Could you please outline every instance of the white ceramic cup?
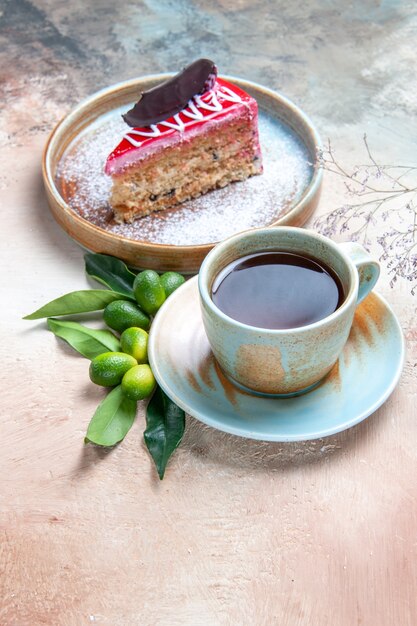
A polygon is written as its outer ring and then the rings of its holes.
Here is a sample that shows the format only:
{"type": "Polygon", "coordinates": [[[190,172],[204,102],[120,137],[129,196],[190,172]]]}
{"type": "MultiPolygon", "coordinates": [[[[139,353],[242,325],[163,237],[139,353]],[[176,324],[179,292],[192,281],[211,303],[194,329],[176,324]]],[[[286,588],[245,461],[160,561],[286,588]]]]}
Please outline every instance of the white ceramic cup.
{"type": "Polygon", "coordinates": [[[203,262],[199,274],[199,290],[204,327],[215,358],[225,374],[233,383],[249,392],[286,397],[306,392],[318,384],[329,372],[336,362],[348,338],[357,304],[371,291],[379,276],[379,266],[358,243],[346,243],[338,244],[319,234],[302,228],[286,227],[272,227],[242,232],[222,242],[212,249],[203,262]],[[345,296],[341,305],[330,315],[310,325],[282,330],[259,328],[242,323],[223,313],[213,302],[211,292],[214,280],[221,270],[237,259],[255,253],[266,251],[282,251],[307,255],[331,268],[340,278],[345,296]]]}

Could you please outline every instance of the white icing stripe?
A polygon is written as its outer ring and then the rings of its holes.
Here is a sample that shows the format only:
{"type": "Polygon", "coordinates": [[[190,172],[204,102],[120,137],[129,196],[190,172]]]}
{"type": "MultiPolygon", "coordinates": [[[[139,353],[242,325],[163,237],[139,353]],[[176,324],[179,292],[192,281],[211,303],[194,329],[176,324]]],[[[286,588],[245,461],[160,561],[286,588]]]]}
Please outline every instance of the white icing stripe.
{"type": "Polygon", "coordinates": [[[203,120],[204,116],[200,109],[216,112],[220,112],[223,107],[217,96],[219,96],[220,100],[224,100],[236,103],[242,102],[242,98],[225,85],[219,85],[216,93],[213,89],[202,96],[197,95],[189,101],[186,108],[173,116],[175,123],[164,121],[150,125],[151,131],[145,131],[133,129],[128,131],[124,138],[135,147],[139,147],[144,143],[135,139],[132,135],[152,138],[161,135],[161,130],[157,126],[162,126],[182,132],[185,130],[187,122],[182,120],[180,116],[182,115],[194,120],[203,120]]]}
{"type": "Polygon", "coordinates": [[[198,106],[206,110],[213,111],[217,111],[215,112],[221,111],[223,107],[222,106],[220,102],[219,102],[215,93],[211,92],[212,93],[211,102],[205,102],[202,98],[202,97],[198,95],[194,96],[194,99],[197,105],[198,106]]]}
{"type": "Polygon", "coordinates": [[[129,134],[126,134],[124,137],[129,143],[135,147],[139,147],[141,146],[143,142],[139,141],[138,141],[130,136],[129,134]]]}
{"type": "Polygon", "coordinates": [[[220,85],[219,93],[222,98],[229,101],[238,103],[242,101],[241,97],[230,89],[224,85],[222,85],[221,87],[220,85]]]}
{"type": "Polygon", "coordinates": [[[168,127],[178,131],[183,132],[185,128],[184,122],[183,122],[179,116],[181,114],[177,114],[175,115],[174,116],[175,124],[165,121],[163,121],[159,122],[160,125],[168,127]]]}
{"type": "Polygon", "coordinates": [[[150,124],[151,131],[139,131],[134,129],[134,130],[129,131],[129,133],[142,136],[149,137],[155,137],[161,134],[161,132],[157,125],[153,124],[151,126],[150,124]]]}
{"type": "Polygon", "coordinates": [[[192,100],[191,99],[188,103],[187,107],[181,111],[181,115],[182,114],[192,119],[197,120],[202,120],[204,117],[202,113],[198,109],[192,100]]]}

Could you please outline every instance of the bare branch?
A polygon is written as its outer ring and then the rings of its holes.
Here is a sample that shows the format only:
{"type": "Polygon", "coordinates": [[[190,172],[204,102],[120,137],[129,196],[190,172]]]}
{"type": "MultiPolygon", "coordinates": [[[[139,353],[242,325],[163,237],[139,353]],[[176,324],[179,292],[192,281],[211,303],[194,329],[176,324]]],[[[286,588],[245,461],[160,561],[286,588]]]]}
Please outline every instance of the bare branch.
{"type": "Polygon", "coordinates": [[[369,162],[360,164],[350,170],[338,163],[329,138],[326,148],[320,152],[319,160],[323,169],[342,178],[347,195],[357,198],[356,202],[346,204],[316,219],[314,226],[321,232],[330,236],[348,232],[351,239],[358,241],[369,247],[372,243],[368,235],[377,219],[387,223],[387,229],[374,241],[383,249],[379,259],[386,262],[389,273],[392,277],[391,282],[392,286],[401,278],[412,282],[411,293],[417,293],[417,208],[416,204],[417,192],[417,165],[378,164],[371,150],[365,133],[363,140],[369,162]],[[378,181],[385,182],[392,181],[392,189],[378,185],[378,181]],[[400,181],[404,176],[409,176],[407,185],[400,181]]]}

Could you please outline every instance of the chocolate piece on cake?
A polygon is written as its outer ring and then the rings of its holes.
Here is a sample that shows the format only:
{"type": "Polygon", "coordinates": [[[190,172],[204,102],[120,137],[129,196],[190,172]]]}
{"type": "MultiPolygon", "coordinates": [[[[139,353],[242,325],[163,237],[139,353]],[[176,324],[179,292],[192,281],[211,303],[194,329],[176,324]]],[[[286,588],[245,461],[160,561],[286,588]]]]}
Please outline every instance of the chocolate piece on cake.
{"type": "Polygon", "coordinates": [[[129,125],[142,124],[131,128],[107,159],[105,172],[112,177],[113,183],[110,201],[117,222],[131,221],[155,211],[168,208],[234,182],[262,172],[262,165],[257,126],[257,103],[252,97],[238,87],[218,78],[215,66],[211,61],[200,59],[173,78],[143,94],[140,100],[123,118],[129,125]]]}

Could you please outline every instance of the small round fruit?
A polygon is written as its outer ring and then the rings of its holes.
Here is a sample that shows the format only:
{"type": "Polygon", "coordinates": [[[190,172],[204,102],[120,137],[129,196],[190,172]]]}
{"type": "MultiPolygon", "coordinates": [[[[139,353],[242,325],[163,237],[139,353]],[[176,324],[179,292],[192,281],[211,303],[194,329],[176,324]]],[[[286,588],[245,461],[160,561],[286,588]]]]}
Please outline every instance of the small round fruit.
{"type": "Polygon", "coordinates": [[[135,297],[139,305],[144,311],[150,315],[155,315],[158,310],[165,300],[166,296],[158,274],[153,270],[144,270],[137,275],[134,281],[133,288],[135,297]]]}
{"type": "Polygon", "coordinates": [[[156,382],[150,366],[146,364],[139,364],[129,370],[123,377],[121,385],[123,393],[129,399],[138,401],[146,398],[151,395],[156,386],[156,382]]]}
{"type": "Polygon", "coordinates": [[[180,286],[185,282],[185,278],[180,274],[176,272],[170,271],[166,272],[160,276],[160,280],[165,292],[166,298],[170,295],[180,286]]]}
{"type": "Polygon", "coordinates": [[[150,320],[147,314],[138,307],[135,303],[125,300],[116,300],[107,305],[104,310],[103,317],[106,324],[111,328],[119,332],[122,332],[128,328],[133,326],[148,330],[150,326],[150,320]]]}
{"type": "Polygon", "coordinates": [[[95,357],[90,364],[89,373],[91,381],[96,384],[107,387],[118,385],[127,371],[137,365],[137,361],[133,356],[120,352],[106,352],[95,357]]]}
{"type": "Polygon", "coordinates": [[[143,329],[136,327],[132,327],[125,330],[120,337],[121,347],[123,352],[132,356],[136,359],[139,364],[147,363],[148,359],[147,357],[148,333],[143,329]]]}

